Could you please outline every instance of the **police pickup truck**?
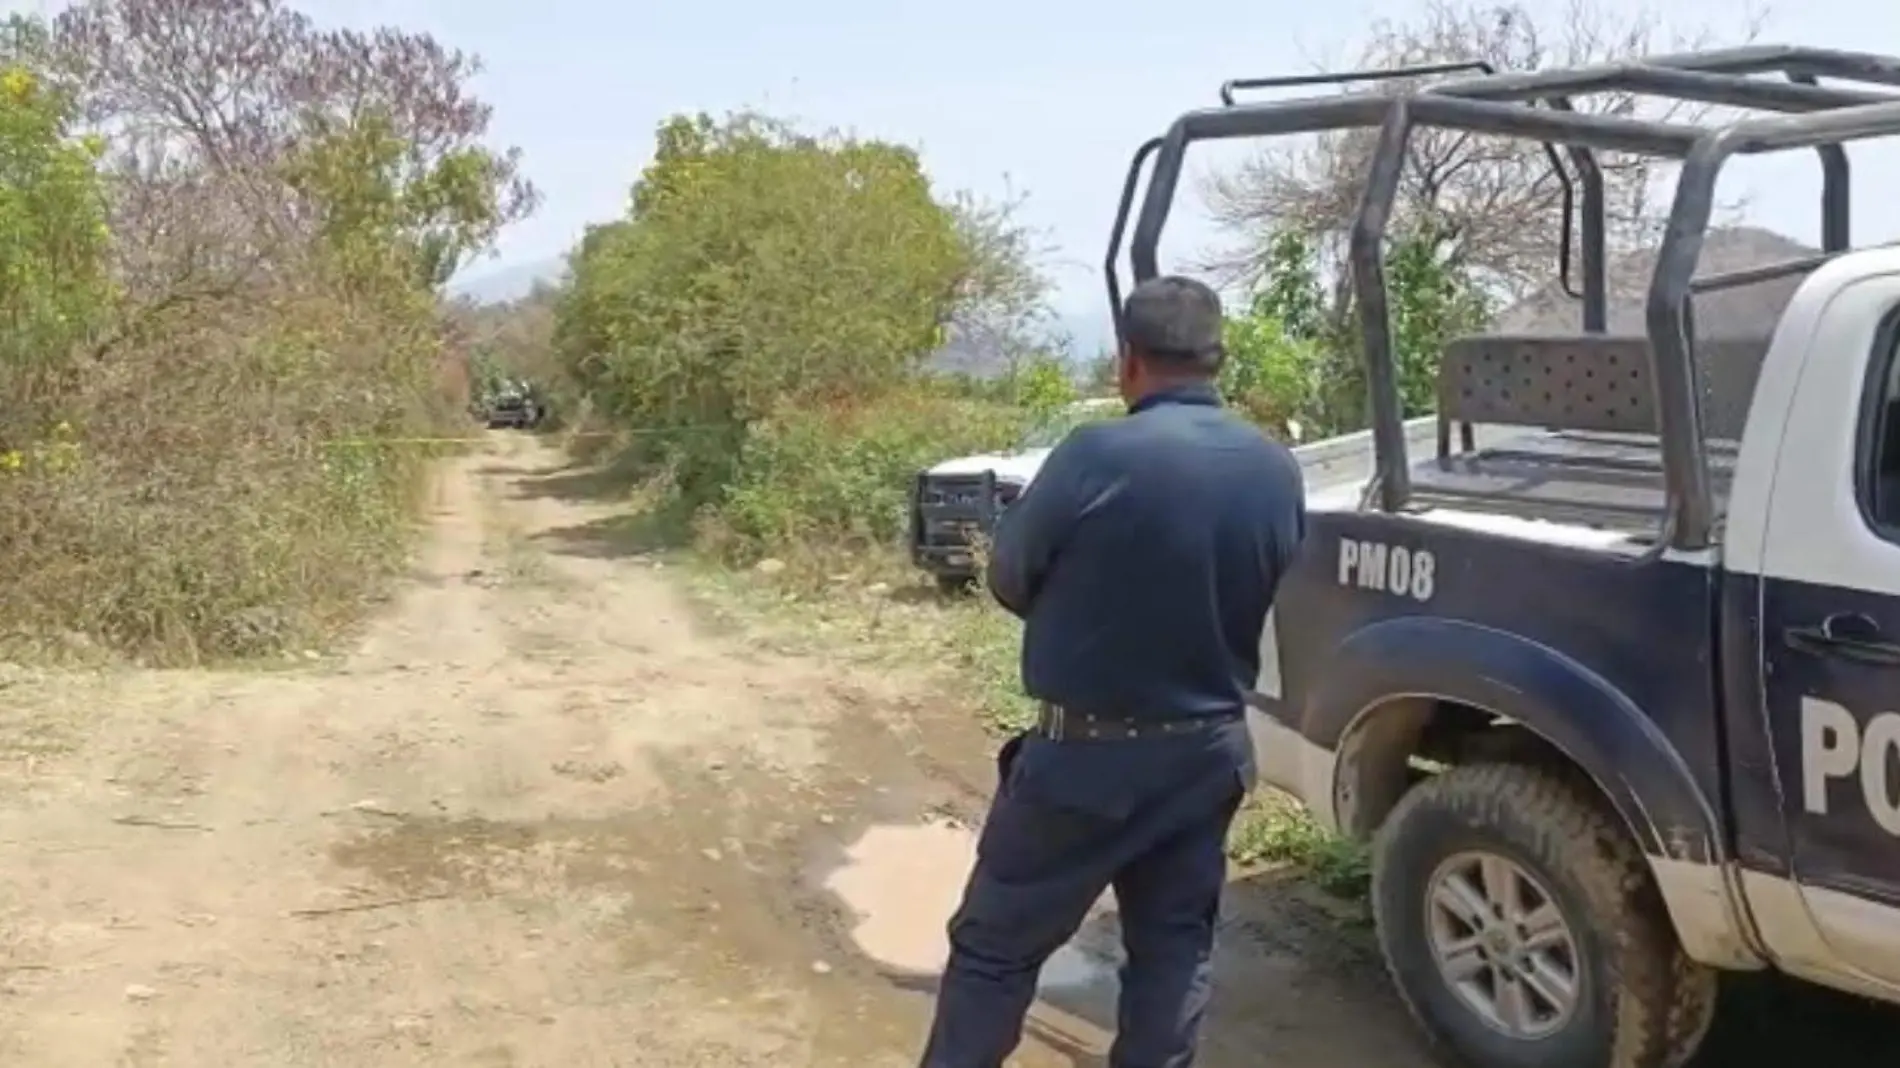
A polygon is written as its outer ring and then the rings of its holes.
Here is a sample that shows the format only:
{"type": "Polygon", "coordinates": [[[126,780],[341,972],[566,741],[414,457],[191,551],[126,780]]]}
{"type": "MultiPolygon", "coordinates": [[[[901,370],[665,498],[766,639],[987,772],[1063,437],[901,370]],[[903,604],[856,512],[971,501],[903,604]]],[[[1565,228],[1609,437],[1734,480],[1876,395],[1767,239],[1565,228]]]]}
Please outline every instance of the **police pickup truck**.
{"type": "Polygon", "coordinates": [[[1718,971],[1768,969],[1878,999],[1900,1002],[1900,248],[1849,250],[1846,142],[1900,131],[1899,59],[1788,47],[1745,47],[1600,68],[1410,80],[1400,88],[1189,112],[1134,158],[1116,242],[1146,159],[1154,159],[1129,251],[1137,280],[1156,275],[1155,250],[1192,141],[1360,127],[1378,131],[1349,257],[1374,414],[1372,478],[1310,479],[1310,540],[1264,631],[1252,721],[1262,779],[1297,796],[1328,827],[1371,844],[1378,937],[1395,984],[1434,1047],[1478,1068],[1673,1068],[1693,1056],[1715,1012],[1718,971]],[[1548,142],[1562,148],[1566,178],[1582,185],[1581,331],[1559,336],[1478,336],[1450,344],[1439,367],[1436,448],[1416,460],[1400,417],[1381,256],[1411,131],[1421,125],[1548,142]],[[1719,276],[1696,276],[1716,178],[1730,156],[1806,147],[1821,154],[1823,256],[1719,276]],[[1609,333],[1598,151],[1641,153],[1682,162],[1672,208],[1636,331],[1609,333]],[[1771,112],[1709,129],[1572,110],[1571,99],[1601,90],[1648,94],[1771,112]],[[1725,330],[1723,302],[1781,311],[1765,334],[1725,330]]]}

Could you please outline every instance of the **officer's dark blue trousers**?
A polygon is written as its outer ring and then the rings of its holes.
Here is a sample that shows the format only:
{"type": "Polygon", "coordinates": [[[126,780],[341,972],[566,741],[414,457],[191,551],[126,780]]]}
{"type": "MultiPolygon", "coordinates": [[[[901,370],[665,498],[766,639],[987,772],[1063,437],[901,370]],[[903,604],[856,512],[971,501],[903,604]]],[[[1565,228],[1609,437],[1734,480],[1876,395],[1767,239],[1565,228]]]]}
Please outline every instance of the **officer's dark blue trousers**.
{"type": "Polygon", "coordinates": [[[978,841],[976,864],[949,930],[951,947],[922,1068],[999,1068],[1018,1044],[1042,964],[1073,935],[1106,888],[1115,892],[1126,953],[1115,1040],[1108,1060],[1112,1068],[1184,1068],[1191,1064],[1209,994],[1213,935],[1225,873],[1224,840],[1252,772],[1243,723],[1184,736],[1103,741],[1057,741],[1018,736],[998,756],[999,788],[978,841]]]}

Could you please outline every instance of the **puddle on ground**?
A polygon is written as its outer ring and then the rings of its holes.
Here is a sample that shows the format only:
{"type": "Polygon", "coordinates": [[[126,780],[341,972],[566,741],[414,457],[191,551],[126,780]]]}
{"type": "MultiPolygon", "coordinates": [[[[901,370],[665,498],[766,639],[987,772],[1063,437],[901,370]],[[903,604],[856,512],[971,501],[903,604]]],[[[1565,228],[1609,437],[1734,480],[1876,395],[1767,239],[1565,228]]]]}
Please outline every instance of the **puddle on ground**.
{"type": "Polygon", "coordinates": [[[1039,982],[1039,989],[1045,996],[1067,1002],[1073,999],[1093,1001],[1099,998],[1112,1002],[1118,988],[1117,971],[1120,961],[1072,943],[1059,950],[1045,963],[1039,982]]]}
{"type": "MultiPolygon", "coordinates": [[[[1341,983],[1339,974],[1311,961],[1309,949],[1331,937],[1291,906],[1288,894],[1239,895],[1233,901],[1244,928],[1256,924],[1275,935],[1271,942],[1230,936],[1216,950],[1216,1000],[1204,1038],[1202,1062],[1213,1068],[1347,1068],[1391,1068],[1421,1064],[1412,1032],[1382,989],[1341,983]]],[[[974,857],[974,833],[949,821],[876,823],[825,860],[837,866],[822,877],[822,886],[846,908],[848,938],[859,952],[906,990],[931,990],[947,955],[946,922],[956,907],[974,857]]],[[[1098,906],[1071,942],[1045,963],[1018,1064],[1045,1068],[1099,1064],[1115,1029],[1121,945],[1111,898],[1098,906]]]]}
{"type": "MultiPolygon", "coordinates": [[[[873,825],[843,850],[842,863],[824,880],[823,887],[844,903],[857,920],[848,933],[859,950],[882,967],[913,976],[939,976],[948,953],[946,923],[956,908],[975,855],[975,833],[946,819],[921,823],[873,825]]],[[[1077,1001],[1113,1005],[1120,951],[1113,923],[1094,915],[1074,940],[1046,961],[1039,986],[1044,998],[1066,1009],[1077,1001]]]]}

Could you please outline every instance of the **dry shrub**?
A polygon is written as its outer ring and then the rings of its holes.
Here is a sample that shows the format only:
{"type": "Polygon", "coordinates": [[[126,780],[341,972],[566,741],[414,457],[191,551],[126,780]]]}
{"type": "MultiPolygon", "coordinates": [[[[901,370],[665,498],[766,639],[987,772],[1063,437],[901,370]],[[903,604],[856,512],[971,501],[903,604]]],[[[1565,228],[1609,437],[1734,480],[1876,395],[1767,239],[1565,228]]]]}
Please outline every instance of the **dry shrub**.
{"type": "Polygon", "coordinates": [[[307,645],[330,631],[403,559],[425,458],[412,448],[376,445],[371,439],[413,435],[437,425],[435,346],[426,313],[357,295],[316,275],[313,280],[199,305],[93,369],[68,396],[48,399],[65,417],[54,444],[0,480],[0,543],[9,561],[9,582],[0,585],[0,617],[15,640],[69,632],[160,662],[185,663],[307,645]]]}
{"type": "Polygon", "coordinates": [[[48,20],[17,16],[0,22],[0,320],[0,535],[8,580],[0,586],[0,656],[72,635],[159,663],[181,663],[307,647],[333,631],[404,557],[427,454],[404,440],[431,432],[466,397],[467,367],[444,333],[435,290],[535,201],[512,153],[483,144],[490,110],[466,90],[476,61],[422,33],[330,31],[279,0],[79,0],[48,20]]]}

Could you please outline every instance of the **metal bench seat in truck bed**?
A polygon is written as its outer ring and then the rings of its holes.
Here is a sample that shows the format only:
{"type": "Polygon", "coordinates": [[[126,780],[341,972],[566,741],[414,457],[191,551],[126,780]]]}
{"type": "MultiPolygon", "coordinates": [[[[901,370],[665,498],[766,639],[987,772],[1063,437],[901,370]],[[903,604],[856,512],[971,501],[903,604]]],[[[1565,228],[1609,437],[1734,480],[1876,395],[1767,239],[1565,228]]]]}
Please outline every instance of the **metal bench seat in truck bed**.
{"type": "MultiPolygon", "coordinates": [[[[1600,335],[1515,335],[1467,337],[1447,345],[1438,380],[1439,417],[1448,427],[1467,423],[1487,429],[1476,447],[1454,452],[1449,432],[1441,434],[1438,455],[1411,464],[1416,504],[1456,506],[1615,529],[1653,532],[1666,502],[1648,343],[1644,338],[1600,335]]],[[[1702,387],[1701,410],[1717,502],[1725,502],[1739,439],[1767,345],[1766,338],[1703,338],[1696,343],[1702,387]]]]}

